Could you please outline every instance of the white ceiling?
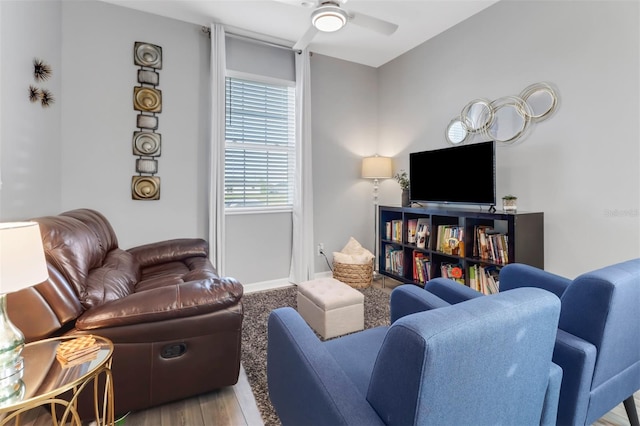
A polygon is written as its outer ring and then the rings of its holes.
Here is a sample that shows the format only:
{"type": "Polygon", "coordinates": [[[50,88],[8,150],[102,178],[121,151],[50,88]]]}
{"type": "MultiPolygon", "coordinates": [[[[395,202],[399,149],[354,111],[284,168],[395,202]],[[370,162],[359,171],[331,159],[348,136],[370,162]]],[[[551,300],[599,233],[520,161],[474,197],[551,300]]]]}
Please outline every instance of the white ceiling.
{"type": "MultiPolygon", "coordinates": [[[[380,66],[493,4],[499,0],[348,0],[342,7],[354,13],[362,13],[397,24],[399,29],[389,37],[352,24],[334,33],[318,33],[309,45],[310,50],[317,53],[374,67],[380,66]]],[[[101,0],[110,3],[205,26],[213,22],[222,23],[232,32],[291,46],[306,32],[310,25],[310,15],[313,8],[288,3],[296,0],[101,0]]]]}

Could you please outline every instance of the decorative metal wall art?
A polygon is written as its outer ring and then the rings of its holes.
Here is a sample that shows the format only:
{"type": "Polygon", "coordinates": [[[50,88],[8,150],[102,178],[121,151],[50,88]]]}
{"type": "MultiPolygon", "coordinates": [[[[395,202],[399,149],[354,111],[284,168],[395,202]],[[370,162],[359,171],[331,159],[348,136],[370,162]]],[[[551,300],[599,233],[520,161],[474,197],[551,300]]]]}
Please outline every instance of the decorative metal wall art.
{"type": "Polygon", "coordinates": [[[133,200],[160,200],[160,177],[156,176],[158,169],[158,162],[156,158],[161,156],[161,134],[156,132],[159,126],[159,117],[156,115],[162,112],[162,92],[157,87],[159,83],[159,75],[158,70],[162,69],[162,47],[142,42],[134,42],[134,64],[141,67],[137,73],[137,80],[140,86],[135,86],[133,92],[133,107],[135,111],[139,111],[136,121],[137,130],[133,132],[132,143],[133,155],[139,157],[136,161],[136,171],[139,176],[132,176],[131,191],[133,200]]]}
{"type": "Polygon", "coordinates": [[[447,126],[445,134],[447,141],[455,146],[468,141],[475,135],[504,144],[512,144],[525,135],[531,128],[531,123],[541,121],[549,117],[557,108],[558,98],[555,90],[547,83],[537,83],[529,86],[522,91],[519,96],[506,96],[493,101],[485,99],[477,99],[470,102],[463,108],[459,116],[453,118],[447,126]]]}
{"type": "Polygon", "coordinates": [[[159,199],[160,185],[160,178],[156,176],[141,176],[133,176],[132,181],[132,198],[135,200],[155,200],[159,199]]]}
{"type": "MultiPolygon", "coordinates": [[[[38,87],[33,85],[29,85],[28,94],[30,102],[35,103],[39,101],[42,107],[44,108],[48,107],[54,103],[55,99],[52,93],[47,89],[38,87]]],[[[36,83],[43,83],[49,79],[52,75],[52,67],[38,58],[34,58],[33,63],[33,77],[36,83]]]]}
{"type": "Polygon", "coordinates": [[[42,82],[48,80],[52,74],[52,70],[50,66],[46,63],[38,58],[34,58],[33,64],[34,66],[34,79],[38,82],[42,82]]]}

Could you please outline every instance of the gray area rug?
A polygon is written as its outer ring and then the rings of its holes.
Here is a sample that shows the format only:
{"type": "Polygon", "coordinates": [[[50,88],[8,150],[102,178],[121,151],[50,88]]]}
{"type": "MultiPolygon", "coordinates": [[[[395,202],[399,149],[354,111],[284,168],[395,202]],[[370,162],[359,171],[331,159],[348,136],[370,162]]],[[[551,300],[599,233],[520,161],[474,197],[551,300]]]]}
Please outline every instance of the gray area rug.
{"type": "MultiPolygon", "coordinates": [[[[259,409],[266,426],[277,426],[282,424],[271,404],[268,394],[266,368],[267,338],[267,323],[270,312],[279,307],[291,307],[296,308],[296,287],[288,287],[287,288],[248,294],[243,297],[244,313],[245,314],[242,329],[242,352],[241,361],[244,367],[259,409]]],[[[365,296],[365,329],[389,324],[389,295],[380,289],[371,287],[360,290],[365,296]]]]}

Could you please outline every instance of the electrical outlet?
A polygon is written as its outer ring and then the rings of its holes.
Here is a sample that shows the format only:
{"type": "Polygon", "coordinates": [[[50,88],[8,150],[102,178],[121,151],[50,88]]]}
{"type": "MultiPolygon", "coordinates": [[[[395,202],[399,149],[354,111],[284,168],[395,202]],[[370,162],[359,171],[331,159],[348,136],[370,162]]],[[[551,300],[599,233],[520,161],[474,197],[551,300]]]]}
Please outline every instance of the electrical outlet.
{"type": "Polygon", "coordinates": [[[320,256],[324,253],[324,244],[322,243],[318,243],[317,248],[317,255],[320,256]]]}

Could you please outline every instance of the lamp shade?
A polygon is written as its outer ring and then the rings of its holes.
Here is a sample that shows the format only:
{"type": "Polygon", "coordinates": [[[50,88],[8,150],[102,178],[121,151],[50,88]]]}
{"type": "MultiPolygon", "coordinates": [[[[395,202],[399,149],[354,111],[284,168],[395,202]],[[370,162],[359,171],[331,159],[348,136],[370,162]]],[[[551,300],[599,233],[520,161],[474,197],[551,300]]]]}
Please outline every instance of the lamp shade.
{"type": "Polygon", "coordinates": [[[362,164],[362,178],[375,179],[384,179],[392,177],[392,159],[389,157],[374,156],[364,158],[362,164]]]}
{"type": "Polygon", "coordinates": [[[39,226],[37,222],[16,222],[12,223],[0,223],[0,294],[4,294],[17,291],[44,281],[48,278],[48,273],[39,226]]]}

